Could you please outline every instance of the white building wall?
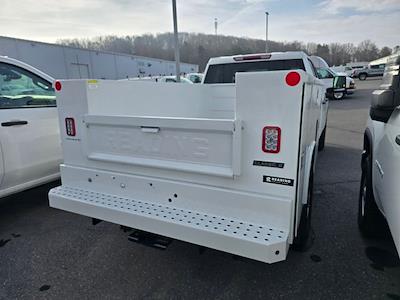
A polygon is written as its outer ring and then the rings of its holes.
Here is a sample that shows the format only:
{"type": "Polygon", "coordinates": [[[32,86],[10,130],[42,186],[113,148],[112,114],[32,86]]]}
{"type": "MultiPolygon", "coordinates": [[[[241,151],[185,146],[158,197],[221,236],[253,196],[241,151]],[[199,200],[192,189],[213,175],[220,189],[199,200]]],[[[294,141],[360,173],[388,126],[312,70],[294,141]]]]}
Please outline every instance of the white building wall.
{"type": "MultiPolygon", "coordinates": [[[[67,69],[67,78],[92,78],[93,76],[89,52],[77,49],[71,48],[63,48],[64,58],[64,64],[67,69]]],[[[58,78],[60,77],[55,77],[58,78]]]]}
{"type": "Polygon", "coordinates": [[[137,62],[134,57],[126,56],[115,56],[116,60],[117,72],[117,77],[119,78],[123,78],[136,77],[138,73],[138,69],[137,62]]]}
{"type": "MultiPolygon", "coordinates": [[[[0,37],[0,55],[7,56],[20,60],[31,65],[55,78],[62,79],[79,78],[112,79],[119,79],[130,77],[156,75],[168,75],[175,73],[175,62],[151,58],[100,51],[82,49],[52,44],[31,41],[4,37],[0,37]]],[[[181,73],[198,72],[198,65],[181,63],[181,73]]]]}
{"type": "Polygon", "coordinates": [[[390,54],[389,56],[383,57],[381,58],[370,62],[369,64],[372,65],[387,64],[388,61],[391,56],[390,54]]]}
{"type": "Polygon", "coordinates": [[[115,59],[115,55],[107,53],[88,51],[90,56],[92,69],[92,75],[91,73],[92,78],[107,79],[118,79],[117,68],[115,59]]]}
{"type": "Polygon", "coordinates": [[[50,45],[22,40],[18,40],[9,38],[0,38],[0,55],[3,55],[11,57],[27,63],[55,77],[62,78],[66,78],[67,74],[66,66],[64,61],[63,48],[50,45]]]}

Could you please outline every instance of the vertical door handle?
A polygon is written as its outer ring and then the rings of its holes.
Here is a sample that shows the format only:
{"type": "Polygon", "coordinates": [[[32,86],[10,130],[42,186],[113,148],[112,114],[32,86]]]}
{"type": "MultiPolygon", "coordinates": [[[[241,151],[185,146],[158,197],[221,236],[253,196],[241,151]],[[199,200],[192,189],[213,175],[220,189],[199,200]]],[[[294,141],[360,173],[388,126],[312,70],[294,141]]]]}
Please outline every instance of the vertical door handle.
{"type": "Polygon", "coordinates": [[[399,146],[400,144],[400,135],[397,135],[395,139],[396,142],[399,146]]]}

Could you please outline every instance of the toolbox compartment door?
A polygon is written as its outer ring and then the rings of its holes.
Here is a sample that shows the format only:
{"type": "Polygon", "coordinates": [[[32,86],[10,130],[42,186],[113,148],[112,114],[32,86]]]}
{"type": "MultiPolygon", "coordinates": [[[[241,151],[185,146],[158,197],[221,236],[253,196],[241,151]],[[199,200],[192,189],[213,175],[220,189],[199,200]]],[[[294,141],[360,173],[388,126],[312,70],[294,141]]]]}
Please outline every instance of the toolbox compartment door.
{"type": "Polygon", "coordinates": [[[85,115],[83,119],[85,129],[82,138],[84,155],[90,160],[121,164],[127,164],[155,168],[168,169],[226,177],[240,176],[241,138],[241,125],[239,120],[223,119],[177,118],[155,117],[119,116],[85,115]]]}

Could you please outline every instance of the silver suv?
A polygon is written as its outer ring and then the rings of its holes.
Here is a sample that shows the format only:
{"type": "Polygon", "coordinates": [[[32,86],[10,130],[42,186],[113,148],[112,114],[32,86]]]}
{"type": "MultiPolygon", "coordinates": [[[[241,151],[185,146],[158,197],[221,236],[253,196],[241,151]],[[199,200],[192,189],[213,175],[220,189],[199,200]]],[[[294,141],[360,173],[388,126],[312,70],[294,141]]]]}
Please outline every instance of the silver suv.
{"type": "Polygon", "coordinates": [[[351,75],[351,77],[355,78],[359,78],[361,80],[366,80],[367,77],[373,77],[382,76],[384,73],[385,68],[386,64],[380,64],[378,65],[368,65],[367,67],[360,69],[354,69],[351,75]]]}

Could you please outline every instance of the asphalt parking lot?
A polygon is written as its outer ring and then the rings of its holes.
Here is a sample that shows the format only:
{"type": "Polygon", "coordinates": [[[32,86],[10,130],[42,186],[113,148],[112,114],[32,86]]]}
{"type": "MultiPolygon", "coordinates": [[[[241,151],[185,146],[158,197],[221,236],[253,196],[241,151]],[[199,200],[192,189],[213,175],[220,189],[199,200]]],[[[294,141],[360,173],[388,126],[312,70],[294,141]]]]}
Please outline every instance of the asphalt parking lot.
{"type": "Polygon", "coordinates": [[[360,156],[371,91],[379,85],[380,80],[373,79],[362,82],[356,80],[357,92],[343,101],[331,101],[329,116],[326,149],[319,154],[316,176],[313,218],[313,242],[305,252],[290,252],[286,261],[271,265],[237,257],[211,249],[201,252],[196,245],[175,241],[164,251],[129,242],[126,234],[116,225],[103,222],[93,227],[89,218],[49,208],[46,194],[49,188],[58,184],[57,182],[0,200],[0,299],[85,299],[94,298],[119,299],[278,299],[400,299],[400,264],[390,237],[368,241],[361,237],[357,228],[357,203],[360,173],[360,156]]]}

